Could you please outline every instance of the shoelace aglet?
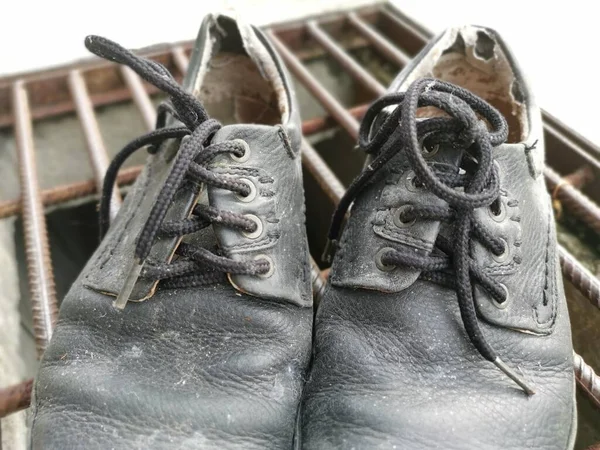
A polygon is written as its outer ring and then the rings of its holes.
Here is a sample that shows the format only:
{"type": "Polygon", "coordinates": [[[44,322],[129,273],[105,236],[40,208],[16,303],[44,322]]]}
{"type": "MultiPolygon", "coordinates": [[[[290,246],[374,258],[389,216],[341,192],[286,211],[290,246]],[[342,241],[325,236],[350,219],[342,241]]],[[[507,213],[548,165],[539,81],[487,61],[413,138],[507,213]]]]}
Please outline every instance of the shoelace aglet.
{"type": "Polygon", "coordinates": [[[113,304],[114,307],[121,310],[125,308],[141,272],[144,262],[136,258],[134,261],[123,286],[120,291],[119,294],[113,304]]]}
{"type": "Polygon", "coordinates": [[[535,394],[535,391],[524,381],[522,377],[509,367],[497,356],[493,362],[500,370],[510,378],[523,389],[526,394],[530,396],[535,394]]]}

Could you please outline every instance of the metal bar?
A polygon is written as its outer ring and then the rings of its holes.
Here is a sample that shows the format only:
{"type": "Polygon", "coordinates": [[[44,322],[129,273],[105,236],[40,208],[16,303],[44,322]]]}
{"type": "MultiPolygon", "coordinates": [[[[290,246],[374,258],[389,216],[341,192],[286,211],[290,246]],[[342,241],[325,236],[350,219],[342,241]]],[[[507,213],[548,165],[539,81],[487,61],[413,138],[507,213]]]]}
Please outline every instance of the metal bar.
{"type": "MultiPolygon", "coordinates": [[[[302,131],[304,136],[308,136],[339,126],[339,125],[332,116],[326,116],[305,120],[302,124],[302,131]]],[[[363,117],[369,105],[365,104],[348,109],[348,111],[352,117],[359,120],[363,117]]]]}
{"type": "MultiPolygon", "coordinates": [[[[51,206],[98,193],[95,180],[90,180],[61,186],[41,191],[43,207],[51,206]]],[[[338,125],[331,116],[326,116],[307,120],[302,123],[303,136],[309,136],[336,126],[338,125]]],[[[21,210],[21,199],[14,199],[0,202],[0,219],[19,214],[21,210]]],[[[124,186],[132,184],[142,170],[142,166],[131,167],[120,171],[117,180],[118,186],[124,186]]],[[[369,105],[361,105],[348,110],[352,116],[358,119],[361,119],[369,105]]]]}
{"type": "Polygon", "coordinates": [[[576,379],[579,386],[596,405],[596,406],[600,408],[600,377],[595,372],[592,367],[587,364],[580,355],[574,353],[574,370],[576,379]]]}
{"type": "Polygon", "coordinates": [[[140,77],[131,69],[125,66],[119,66],[124,79],[132,94],[134,102],[138,108],[141,114],[147,129],[152,131],[155,127],[156,121],[156,112],[154,107],[140,77]]]}
{"type": "Polygon", "coordinates": [[[562,178],[575,188],[580,189],[584,187],[588,183],[594,180],[596,176],[592,168],[587,165],[585,165],[571,173],[562,178]]]}
{"type": "Polygon", "coordinates": [[[573,186],[565,179],[560,177],[560,175],[547,166],[544,172],[548,187],[553,197],[557,199],[576,217],[597,233],[600,234],[600,208],[579,190],[573,186]]]}
{"type": "Polygon", "coordinates": [[[542,111],[546,145],[550,141],[556,141],[560,146],[568,149],[571,157],[578,159],[583,163],[588,164],[597,171],[600,171],[600,149],[581,137],[561,123],[547,112],[542,111]]]}
{"type": "Polygon", "coordinates": [[[27,90],[23,81],[16,81],[12,87],[12,97],[15,120],[15,136],[19,158],[21,193],[25,240],[25,248],[32,310],[33,314],[33,324],[38,356],[42,355],[52,335],[57,313],[57,304],[45,221],[38,181],[32,127],[27,90]]]}
{"type": "Polygon", "coordinates": [[[306,26],[309,34],[349,73],[354,77],[361,80],[362,85],[376,96],[384,95],[385,91],[385,87],[366,70],[359,64],[320,27],[315,20],[308,22],[306,26]]]}
{"type": "Polygon", "coordinates": [[[187,56],[183,47],[179,46],[175,46],[171,51],[172,57],[176,67],[181,73],[185,75],[187,71],[189,63],[189,60],[187,56]]]}
{"type": "Polygon", "coordinates": [[[391,22],[396,31],[402,33],[403,37],[411,39],[412,43],[402,43],[406,47],[412,47],[408,50],[418,50],[418,51],[426,45],[429,40],[433,37],[432,33],[427,31],[418,29],[419,27],[411,20],[406,20],[407,18],[394,13],[387,8],[380,8],[380,13],[391,22]]]}
{"type": "MultiPolygon", "coordinates": [[[[69,185],[65,185],[41,191],[41,198],[43,206],[50,206],[62,203],[71,200],[88,196],[97,193],[97,184],[95,180],[90,180],[82,182],[74,183],[69,185]]],[[[21,199],[16,199],[3,202],[0,202],[0,219],[18,214],[22,211],[21,199]]],[[[116,182],[120,186],[132,184],[142,170],[142,166],[136,166],[120,171],[116,182]]]]}
{"type": "Polygon", "coordinates": [[[388,59],[395,63],[400,67],[405,67],[412,59],[404,52],[393,44],[371,26],[361,19],[355,12],[350,12],[347,17],[350,24],[380,52],[388,59]]]}
{"type": "Polygon", "coordinates": [[[303,163],[316,180],[326,195],[331,199],[334,204],[337,204],[345,192],[345,188],[339,179],[313,147],[304,138],[302,141],[302,159],[303,163]]]}
{"type": "MultiPolygon", "coordinates": [[[[69,73],[68,82],[85,138],[96,182],[97,191],[101,192],[105,174],[109,164],[109,158],[99,127],[84,79],[79,70],[73,70],[69,73]]],[[[121,203],[121,197],[118,190],[113,190],[113,194],[111,200],[111,220],[115,216],[121,203]]]]}
{"type": "Polygon", "coordinates": [[[586,268],[572,255],[563,247],[559,245],[558,250],[561,267],[563,275],[595,306],[600,309],[600,280],[586,268]]]}
{"type": "Polygon", "coordinates": [[[0,419],[10,414],[29,407],[31,397],[31,393],[33,382],[33,378],[19,384],[0,389],[0,419]]]}
{"type": "MultiPolygon", "coordinates": [[[[304,66],[301,62],[281,41],[272,30],[266,30],[267,35],[289,68],[293,73],[314,96],[325,106],[328,111],[335,119],[350,135],[354,132],[356,121],[352,116],[330,93],[325,90],[311,73],[304,66]]],[[[358,138],[357,134],[352,137],[358,138]]]]}

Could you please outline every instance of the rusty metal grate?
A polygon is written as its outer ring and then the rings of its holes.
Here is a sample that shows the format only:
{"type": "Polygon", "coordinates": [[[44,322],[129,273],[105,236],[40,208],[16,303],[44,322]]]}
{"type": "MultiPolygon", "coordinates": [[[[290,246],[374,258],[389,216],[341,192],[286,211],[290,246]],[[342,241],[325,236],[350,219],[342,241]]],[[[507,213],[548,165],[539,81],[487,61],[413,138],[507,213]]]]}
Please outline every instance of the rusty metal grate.
{"type": "MultiPolygon", "coordinates": [[[[51,336],[57,313],[57,302],[44,213],[45,207],[95,195],[99,190],[110,158],[96,112],[102,106],[133,101],[146,128],[153,129],[155,121],[154,95],[157,89],[145,83],[133,71],[94,59],[72,66],[0,80],[0,130],[13,130],[19,160],[21,197],[0,201],[0,219],[18,215],[23,218],[28,277],[38,355],[42,354],[51,336]],[[81,127],[93,175],[92,179],[40,189],[33,124],[40,120],[76,113],[81,127]]],[[[431,34],[392,6],[383,4],[311,19],[269,26],[266,31],[299,85],[303,87],[309,99],[319,105],[324,114],[304,120],[303,164],[313,191],[332,208],[340,199],[344,191],[342,162],[326,149],[319,152],[307,141],[313,136],[334,131],[350,144],[357,139],[359,122],[369,102],[385,92],[385,77],[366,68],[363,56],[365,50],[382,65],[391,67],[395,72],[405,66],[431,38],[431,34]],[[308,61],[320,57],[337,65],[354,84],[354,104],[345,104],[308,68],[308,61]]],[[[550,115],[543,113],[548,165],[545,174],[548,187],[557,205],[596,238],[600,233],[600,150],[550,115]]],[[[581,262],[561,246],[559,250],[564,279],[571,284],[596,307],[600,309],[600,281],[581,262]]],[[[164,64],[179,80],[186,70],[191,42],[156,47],[140,52],[164,64]]],[[[576,355],[574,368],[581,391],[600,407],[600,379],[580,356],[576,355]]],[[[27,406],[31,380],[0,392],[0,416],[27,406]]],[[[117,180],[120,186],[132,184],[142,167],[136,166],[121,171],[117,180]]],[[[311,208],[308,204],[309,237],[326,234],[323,222],[311,219],[311,208]]],[[[321,291],[326,271],[313,270],[317,293],[321,291]]],[[[313,237],[310,246],[316,256],[320,241],[313,237]]],[[[116,192],[113,200],[117,205],[122,199],[116,192]]]]}

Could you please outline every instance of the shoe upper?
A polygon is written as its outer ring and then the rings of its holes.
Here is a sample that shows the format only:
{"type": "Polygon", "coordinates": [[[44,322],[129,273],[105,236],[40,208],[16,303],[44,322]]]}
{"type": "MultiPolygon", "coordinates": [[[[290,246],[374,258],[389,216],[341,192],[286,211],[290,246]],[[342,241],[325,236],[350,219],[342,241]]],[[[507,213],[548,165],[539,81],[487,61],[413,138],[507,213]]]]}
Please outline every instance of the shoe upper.
{"type": "MultiPolygon", "coordinates": [[[[222,123],[210,136],[210,144],[225,150],[244,144],[243,155],[220,152],[207,164],[188,165],[211,183],[182,182],[167,205],[163,224],[196,224],[193,211],[215,212],[209,225],[188,233],[161,233],[152,241],[139,277],[131,275],[138,261],[137,248],[155,204],[176,168],[185,142],[196,138],[195,131],[182,139],[170,139],[150,155],[145,168],[127,196],[109,231],[62,303],[56,331],[44,355],[34,387],[32,448],[284,448],[292,445],[304,373],[310,357],[312,325],[312,303],[300,157],[301,126],[295,94],[284,67],[261,31],[226,16],[207,16],[202,25],[182,87],[201,101],[209,115],[222,123]],[[268,272],[254,273],[232,270],[228,276],[217,277],[222,260],[232,269],[267,260],[268,272]],[[131,278],[129,301],[123,310],[112,305],[131,278]],[[240,222],[239,215],[256,223],[253,230],[242,231],[227,225],[240,222]],[[212,252],[215,266],[186,259],[212,252]],[[193,264],[205,275],[168,273],[193,264]],[[149,262],[160,269],[162,283],[150,275],[149,262]],[[230,189],[243,183],[250,191],[244,196],[230,189]]],[[[167,128],[182,126],[176,113],[167,120],[167,128]]],[[[178,111],[186,111],[179,98],[172,102],[178,111]]]]}
{"type": "MultiPolygon", "coordinates": [[[[418,169],[405,151],[398,151],[356,196],[337,249],[330,274],[330,282],[319,305],[315,326],[314,359],[303,402],[302,431],[304,448],[508,448],[563,449],[573,446],[575,423],[574,386],[570,327],[557,256],[557,248],[551,205],[544,183],[544,151],[541,115],[523,74],[502,39],[492,30],[474,26],[450,29],[433,41],[393,82],[388,93],[398,98],[417,80],[428,76],[459,86],[484,99],[503,115],[508,125],[507,141],[493,147],[493,165],[499,184],[498,197],[493,203],[470,210],[455,208],[455,215],[472,214],[472,223],[478,226],[467,244],[471,276],[487,282],[473,282],[471,295],[477,317],[465,321],[456,289],[463,289],[460,274],[447,270],[461,264],[455,254],[450,264],[439,244],[456,249],[460,244],[460,226],[433,217],[401,219],[407,205],[419,205],[422,211],[450,212],[448,201],[428,184],[416,182],[418,169]],[[476,348],[468,326],[475,320],[486,342],[536,393],[529,396],[476,348]],[[492,252],[482,241],[493,239],[503,244],[502,252],[492,252]],[[385,252],[400,255],[404,264],[385,262],[385,252]],[[437,260],[446,270],[441,274],[429,268],[437,260]]],[[[449,141],[427,149],[427,166],[445,171],[448,190],[458,198],[470,188],[458,182],[465,177],[465,147],[449,141]]],[[[415,128],[421,130],[445,115],[421,98],[415,128]]],[[[385,107],[371,123],[371,137],[390,125],[386,120],[397,105],[385,107]]],[[[464,113],[461,99],[450,96],[449,107],[464,113]]],[[[369,154],[365,172],[374,170],[376,155],[369,154]]],[[[476,165],[484,160],[484,156],[469,159],[476,165]]],[[[486,133],[493,135],[494,124],[487,124],[486,133]]],[[[423,148],[427,138],[426,132],[419,135],[423,148]]],[[[382,153],[390,146],[382,142],[382,153]]],[[[407,92],[403,102],[412,100],[407,92]]],[[[422,98],[429,95],[425,86],[422,98]]]]}

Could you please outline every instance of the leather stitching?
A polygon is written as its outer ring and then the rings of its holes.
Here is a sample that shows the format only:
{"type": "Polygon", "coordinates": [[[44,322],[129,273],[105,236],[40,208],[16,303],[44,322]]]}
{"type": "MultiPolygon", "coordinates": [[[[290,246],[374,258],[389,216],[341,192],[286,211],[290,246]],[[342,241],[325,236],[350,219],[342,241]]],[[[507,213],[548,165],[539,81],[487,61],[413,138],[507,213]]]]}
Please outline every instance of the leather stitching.
{"type": "Polygon", "coordinates": [[[557,291],[553,277],[555,277],[554,263],[551,259],[550,245],[551,247],[552,216],[549,214],[546,241],[545,264],[545,278],[543,290],[543,298],[541,306],[545,306],[551,301],[552,313],[546,322],[540,321],[539,310],[540,305],[539,303],[533,307],[533,311],[536,322],[539,326],[546,328],[550,328],[555,324],[557,313],[557,291]],[[550,297],[550,299],[544,305],[544,301],[550,297]]]}
{"type": "Polygon", "coordinates": [[[374,232],[378,235],[386,239],[397,241],[401,243],[421,249],[427,251],[431,251],[433,246],[433,242],[414,236],[401,234],[396,230],[392,229],[387,223],[384,227],[374,226],[374,232]]]}
{"type": "Polygon", "coordinates": [[[278,135],[283,143],[284,148],[286,149],[286,153],[290,156],[291,159],[295,159],[297,155],[299,152],[295,153],[291,146],[291,144],[289,138],[283,126],[281,125],[277,125],[278,131],[278,135]]]}

